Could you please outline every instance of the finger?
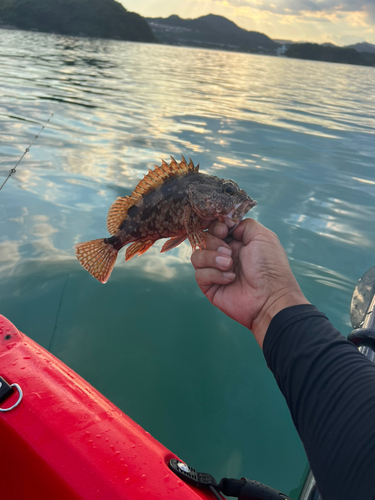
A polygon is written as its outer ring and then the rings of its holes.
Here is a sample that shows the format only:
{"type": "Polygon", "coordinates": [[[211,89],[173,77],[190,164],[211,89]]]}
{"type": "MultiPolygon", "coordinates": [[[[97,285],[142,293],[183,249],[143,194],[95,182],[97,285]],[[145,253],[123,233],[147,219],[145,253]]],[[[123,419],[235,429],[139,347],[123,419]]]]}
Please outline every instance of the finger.
{"type": "Polygon", "coordinates": [[[225,224],[218,221],[214,221],[209,227],[208,229],[209,233],[219,238],[223,239],[227,237],[228,233],[228,228],[225,224]]]}
{"type": "Polygon", "coordinates": [[[210,250],[217,251],[219,247],[223,247],[228,249],[228,251],[230,251],[230,247],[226,242],[219,238],[213,235],[208,232],[205,232],[205,246],[206,250],[210,250]]]}
{"type": "Polygon", "coordinates": [[[192,263],[195,269],[214,268],[225,271],[230,269],[233,265],[233,261],[231,257],[231,249],[221,246],[223,247],[219,247],[218,251],[198,251],[193,254],[191,258],[192,263]]]}
{"type": "Polygon", "coordinates": [[[196,280],[202,292],[206,294],[209,288],[214,285],[223,285],[231,283],[235,279],[235,274],[230,272],[222,272],[216,269],[208,268],[203,269],[198,269],[195,274],[196,280]]]}

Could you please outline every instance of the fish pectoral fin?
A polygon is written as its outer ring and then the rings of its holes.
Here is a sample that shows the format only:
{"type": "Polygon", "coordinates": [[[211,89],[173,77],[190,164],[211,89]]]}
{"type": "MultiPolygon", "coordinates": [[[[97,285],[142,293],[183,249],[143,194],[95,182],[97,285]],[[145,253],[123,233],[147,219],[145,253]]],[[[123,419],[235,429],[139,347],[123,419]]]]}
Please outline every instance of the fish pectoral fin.
{"type": "Polygon", "coordinates": [[[187,236],[194,252],[197,246],[201,250],[206,248],[206,236],[204,232],[201,228],[201,221],[196,214],[189,205],[185,207],[184,216],[184,225],[187,232],[187,236]]]}
{"type": "Polygon", "coordinates": [[[206,233],[201,230],[197,231],[194,231],[190,233],[188,233],[188,238],[192,248],[193,253],[195,251],[197,247],[201,250],[206,248],[206,233]]]}
{"type": "Polygon", "coordinates": [[[185,236],[180,236],[172,237],[164,243],[164,244],[160,252],[161,253],[168,251],[176,247],[182,243],[187,237],[187,235],[183,235],[185,236]]]}
{"type": "Polygon", "coordinates": [[[126,249],[125,260],[126,261],[130,260],[130,259],[136,255],[139,256],[146,252],[155,242],[155,240],[147,240],[145,241],[138,241],[132,244],[126,249]]]}

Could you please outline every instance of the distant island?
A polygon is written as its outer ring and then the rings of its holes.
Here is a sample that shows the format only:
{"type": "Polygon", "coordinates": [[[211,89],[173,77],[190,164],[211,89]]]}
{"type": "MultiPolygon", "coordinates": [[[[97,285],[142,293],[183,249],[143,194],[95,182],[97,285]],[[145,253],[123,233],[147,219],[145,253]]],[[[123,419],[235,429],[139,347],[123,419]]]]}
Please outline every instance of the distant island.
{"type": "Polygon", "coordinates": [[[346,48],[352,48],[359,52],[364,52],[375,53],[375,45],[367,42],[363,42],[359,43],[347,46],[346,48]]]}
{"type": "Polygon", "coordinates": [[[276,54],[281,45],[273,41],[265,34],[253,31],[248,31],[239,27],[233,22],[222,16],[210,14],[194,19],[183,19],[176,15],[173,15],[167,18],[146,18],[150,26],[158,40],[163,43],[175,45],[195,46],[225,50],[239,51],[268,54],[276,54]]]}
{"type": "Polygon", "coordinates": [[[271,55],[284,55],[288,57],[321,61],[371,66],[375,66],[375,50],[375,46],[366,42],[343,48],[330,43],[326,43],[321,45],[309,43],[297,43],[285,40],[273,40],[263,33],[248,31],[239,27],[233,22],[221,16],[211,14],[194,19],[183,19],[176,15],[172,15],[167,18],[146,18],[156,37],[162,43],[176,45],[193,46],[271,55]]]}
{"type": "Polygon", "coordinates": [[[332,44],[326,44],[322,45],[310,43],[302,43],[300,44],[296,43],[289,46],[285,53],[286,57],[312,60],[330,62],[370,66],[375,66],[375,53],[365,52],[360,52],[353,48],[344,48],[335,46],[332,44]]]}
{"type": "Polygon", "coordinates": [[[134,41],[155,42],[155,37],[146,20],[138,14],[129,12],[119,3],[114,0],[0,0],[0,25],[14,27],[19,29],[30,30],[76,36],[86,36],[134,41]]]}

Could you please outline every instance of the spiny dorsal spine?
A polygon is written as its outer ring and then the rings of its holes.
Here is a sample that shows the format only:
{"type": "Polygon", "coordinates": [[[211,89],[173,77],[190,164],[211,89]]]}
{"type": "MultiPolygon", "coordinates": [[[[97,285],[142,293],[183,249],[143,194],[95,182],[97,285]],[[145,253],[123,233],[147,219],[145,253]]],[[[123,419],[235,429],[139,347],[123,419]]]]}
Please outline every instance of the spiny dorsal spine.
{"type": "Polygon", "coordinates": [[[168,165],[163,159],[160,167],[156,165],[154,170],[149,170],[142,180],[140,180],[130,196],[122,197],[118,197],[112,205],[108,213],[107,220],[107,230],[111,235],[115,234],[126,217],[129,209],[133,206],[145,195],[163,184],[167,180],[171,178],[199,171],[199,164],[195,167],[190,157],[188,163],[182,154],[182,159],[179,164],[171,155],[171,161],[168,165]]]}

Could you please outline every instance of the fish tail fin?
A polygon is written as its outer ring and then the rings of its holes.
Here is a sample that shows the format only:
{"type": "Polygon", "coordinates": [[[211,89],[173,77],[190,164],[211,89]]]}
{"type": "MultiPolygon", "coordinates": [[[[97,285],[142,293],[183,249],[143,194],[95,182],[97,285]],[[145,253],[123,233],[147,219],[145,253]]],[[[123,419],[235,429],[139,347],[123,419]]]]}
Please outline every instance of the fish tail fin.
{"type": "Polygon", "coordinates": [[[118,251],[108,239],[97,239],[77,244],[74,248],[77,258],[82,266],[94,277],[102,283],[106,283],[110,276],[114,266],[117,257],[118,251]]]}

